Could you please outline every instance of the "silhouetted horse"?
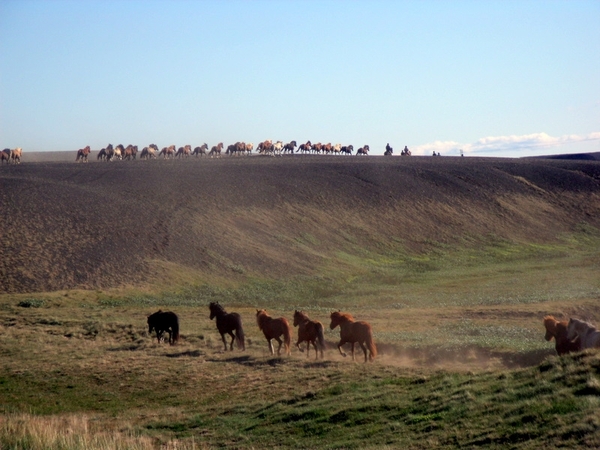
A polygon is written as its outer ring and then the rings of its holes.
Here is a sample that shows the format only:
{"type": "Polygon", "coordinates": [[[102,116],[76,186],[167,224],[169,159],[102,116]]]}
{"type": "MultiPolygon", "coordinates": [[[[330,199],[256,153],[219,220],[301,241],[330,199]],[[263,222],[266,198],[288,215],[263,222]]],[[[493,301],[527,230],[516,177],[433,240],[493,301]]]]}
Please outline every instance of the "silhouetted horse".
{"type": "Polygon", "coordinates": [[[307,359],[309,356],[310,346],[311,342],[315,349],[315,359],[318,359],[319,351],[320,351],[322,359],[324,356],[323,351],[325,347],[324,334],[324,328],[322,323],[318,321],[312,321],[304,312],[296,310],[294,314],[293,326],[298,326],[298,339],[296,345],[301,352],[305,351],[300,347],[300,343],[307,342],[307,359]]]}
{"type": "Polygon", "coordinates": [[[7,164],[10,164],[10,158],[11,150],[8,148],[4,149],[0,152],[0,163],[3,163],[5,160],[7,164]]]}
{"type": "Polygon", "coordinates": [[[386,145],[386,149],[384,153],[385,156],[389,156],[393,155],[393,149],[388,142],[386,145]]]}
{"type": "Polygon", "coordinates": [[[550,315],[544,317],[543,322],[546,329],[545,340],[550,341],[553,337],[555,340],[555,348],[558,355],[563,355],[572,352],[580,351],[581,345],[579,337],[572,341],[567,338],[567,331],[568,321],[559,321],[550,315]]]}
{"type": "Polygon", "coordinates": [[[291,340],[291,329],[288,321],[284,317],[278,318],[273,318],[267,314],[266,310],[262,309],[257,311],[256,315],[259,328],[263,333],[268,342],[270,353],[274,356],[274,349],[271,340],[274,339],[279,343],[277,354],[280,355],[282,345],[285,344],[285,353],[289,355],[291,352],[290,348],[291,340]],[[281,335],[284,338],[282,342],[281,335]]]}
{"type": "Polygon", "coordinates": [[[242,321],[241,316],[237,313],[227,313],[221,305],[217,303],[212,302],[209,304],[210,314],[210,318],[212,321],[216,316],[216,322],[217,328],[221,336],[226,352],[227,350],[227,344],[225,338],[226,333],[230,335],[232,339],[230,345],[230,350],[233,351],[233,344],[237,339],[238,346],[241,350],[245,350],[244,332],[242,326],[242,321]]]}
{"type": "Polygon", "coordinates": [[[334,329],[339,325],[341,330],[340,335],[341,339],[337,346],[341,355],[345,357],[346,355],[340,347],[346,343],[351,343],[352,347],[352,359],[355,360],[354,351],[354,344],[358,342],[363,350],[366,364],[367,360],[367,347],[369,351],[369,360],[373,360],[377,354],[376,347],[373,338],[371,325],[363,321],[356,322],[350,313],[342,313],[338,311],[331,314],[331,320],[330,329],[334,329]]]}
{"type": "Polygon", "coordinates": [[[155,313],[148,316],[149,335],[154,329],[156,333],[159,344],[165,331],[169,334],[169,342],[172,346],[180,339],[179,330],[179,322],[178,317],[175,313],[168,311],[164,312],[160,310],[155,313]]]}

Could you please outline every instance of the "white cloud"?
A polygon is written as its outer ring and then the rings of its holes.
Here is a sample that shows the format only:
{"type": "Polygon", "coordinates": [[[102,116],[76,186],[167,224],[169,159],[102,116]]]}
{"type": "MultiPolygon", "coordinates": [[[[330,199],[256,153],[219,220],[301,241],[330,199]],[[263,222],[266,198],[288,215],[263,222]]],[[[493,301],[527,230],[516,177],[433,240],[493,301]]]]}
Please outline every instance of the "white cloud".
{"type": "Polygon", "coordinates": [[[565,135],[558,137],[554,137],[544,133],[536,133],[524,135],[495,136],[482,138],[471,144],[463,144],[452,141],[437,141],[414,147],[413,153],[420,155],[430,155],[433,151],[448,155],[456,155],[460,154],[461,150],[466,154],[482,155],[487,154],[494,155],[504,153],[513,153],[527,150],[532,151],[540,149],[550,149],[560,147],[569,144],[600,140],[600,132],[595,132],[585,135],[565,135]]]}

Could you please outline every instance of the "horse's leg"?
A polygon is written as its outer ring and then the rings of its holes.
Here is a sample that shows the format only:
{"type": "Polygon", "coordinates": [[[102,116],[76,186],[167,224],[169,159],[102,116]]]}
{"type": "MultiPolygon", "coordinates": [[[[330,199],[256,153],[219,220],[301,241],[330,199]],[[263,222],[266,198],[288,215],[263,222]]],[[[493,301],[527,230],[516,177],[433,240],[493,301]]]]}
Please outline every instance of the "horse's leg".
{"type": "Polygon", "coordinates": [[[337,346],[340,353],[343,357],[345,357],[347,356],[345,352],[343,352],[341,348],[346,342],[347,341],[341,340],[338,344],[338,346],[337,346]]]}
{"type": "Polygon", "coordinates": [[[318,360],[318,348],[316,339],[312,341],[313,346],[315,350],[315,360],[318,360]]]}
{"type": "Polygon", "coordinates": [[[361,347],[364,353],[365,363],[367,362],[367,349],[364,343],[363,342],[359,342],[359,344],[361,347]]]}
{"type": "Polygon", "coordinates": [[[351,349],[352,361],[355,361],[355,353],[354,348],[355,346],[355,342],[352,342],[351,345],[351,349]]]}
{"type": "Polygon", "coordinates": [[[304,352],[303,348],[299,344],[303,342],[299,337],[298,340],[296,344],[296,345],[300,352],[304,352]]]}
{"type": "Polygon", "coordinates": [[[275,338],[279,344],[277,352],[277,355],[280,356],[280,351],[283,344],[283,341],[278,337],[275,338]]]}
{"type": "Polygon", "coordinates": [[[311,341],[309,340],[307,340],[307,360],[309,357],[310,349],[310,345],[311,341]]]}
{"type": "Polygon", "coordinates": [[[225,337],[225,333],[221,333],[222,343],[223,341],[224,347],[224,351],[227,351],[227,345],[225,337]]]}
{"type": "Polygon", "coordinates": [[[230,351],[234,351],[233,350],[234,343],[236,338],[233,332],[231,331],[229,331],[229,335],[231,336],[230,351]]]}
{"type": "Polygon", "coordinates": [[[274,355],[274,351],[271,339],[266,339],[268,340],[268,344],[271,356],[272,355],[274,355]]]}

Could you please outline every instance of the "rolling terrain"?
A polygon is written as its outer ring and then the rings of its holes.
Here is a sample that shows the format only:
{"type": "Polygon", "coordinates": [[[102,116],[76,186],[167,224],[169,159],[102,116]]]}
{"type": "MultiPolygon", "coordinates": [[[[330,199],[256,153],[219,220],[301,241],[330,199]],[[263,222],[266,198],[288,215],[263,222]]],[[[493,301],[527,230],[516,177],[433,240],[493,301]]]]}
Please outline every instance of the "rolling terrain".
{"type": "Polygon", "coordinates": [[[4,236],[0,243],[0,292],[10,293],[118,287],[169,278],[172,270],[201,280],[211,273],[233,278],[255,274],[269,278],[317,274],[323,267],[339,264],[339,252],[354,254],[366,250],[380,255],[392,250],[427,253],[433,243],[464,247],[475,247],[499,240],[514,242],[550,242],[584,222],[596,227],[600,226],[600,164],[588,161],[487,159],[467,158],[299,157],[267,158],[252,157],[177,161],[140,161],[85,164],[63,163],[32,163],[2,168],[0,175],[0,228],[4,236]]]}
{"type": "Polygon", "coordinates": [[[600,353],[591,350],[560,357],[544,338],[543,317],[548,314],[600,322],[600,162],[587,160],[396,157],[260,157],[76,164],[59,154],[0,168],[0,449],[63,449],[360,448],[600,448],[600,353]],[[290,318],[298,308],[325,325],[326,357],[317,361],[293,347],[291,356],[271,356],[254,317],[257,308],[266,308],[271,315],[290,318]],[[353,362],[338,353],[339,329],[329,330],[329,314],[338,308],[372,324],[378,353],[374,363],[353,362]],[[226,352],[206,306],[214,300],[242,316],[247,350],[226,352]],[[182,339],[172,347],[147,332],[146,316],[160,308],[178,312],[182,339]]]}

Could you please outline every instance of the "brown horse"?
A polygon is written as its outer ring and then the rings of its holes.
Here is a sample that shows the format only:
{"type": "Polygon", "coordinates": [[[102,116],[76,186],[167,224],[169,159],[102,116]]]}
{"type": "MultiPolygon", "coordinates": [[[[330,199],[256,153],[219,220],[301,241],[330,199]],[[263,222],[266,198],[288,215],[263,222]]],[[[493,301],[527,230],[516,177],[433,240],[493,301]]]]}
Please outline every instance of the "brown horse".
{"type": "Polygon", "coordinates": [[[581,345],[579,337],[578,337],[572,341],[567,338],[567,333],[568,321],[559,321],[550,315],[543,318],[543,322],[546,330],[545,339],[547,342],[555,338],[555,348],[558,355],[563,355],[572,352],[576,352],[581,350],[581,345]]]}
{"type": "Polygon", "coordinates": [[[191,145],[186,145],[184,146],[179,148],[175,156],[178,158],[189,157],[191,153],[192,150],[191,145]]]}
{"type": "Polygon", "coordinates": [[[212,147],[209,153],[210,158],[211,157],[214,155],[220,157],[221,151],[223,148],[224,144],[221,142],[214,146],[212,147]]]}
{"type": "Polygon", "coordinates": [[[221,336],[226,352],[227,350],[227,345],[225,337],[225,334],[229,334],[231,338],[230,350],[233,351],[233,343],[237,340],[238,346],[241,350],[245,350],[245,342],[241,316],[237,312],[227,313],[223,307],[217,302],[212,302],[209,304],[210,316],[211,321],[216,317],[216,322],[217,328],[221,336]]]}
{"type": "Polygon", "coordinates": [[[330,329],[333,330],[339,325],[341,330],[340,335],[341,339],[337,346],[341,355],[345,357],[346,355],[340,347],[346,343],[351,343],[352,355],[353,362],[355,360],[354,349],[354,344],[358,342],[364,352],[365,364],[367,361],[367,347],[369,351],[369,360],[373,361],[377,354],[376,347],[373,338],[371,325],[363,321],[355,321],[351,314],[336,311],[330,315],[331,320],[330,329]]]}
{"type": "Polygon", "coordinates": [[[135,161],[138,150],[138,146],[136,146],[129,144],[127,147],[122,150],[122,158],[125,159],[129,160],[134,159],[135,161]]]}
{"type": "Polygon", "coordinates": [[[0,164],[4,162],[5,160],[8,165],[10,162],[10,158],[11,150],[8,148],[4,149],[0,152],[0,164]]]}
{"type": "Polygon", "coordinates": [[[298,326],[298,340],[296,345],[301,352],[305,351],[300,347],[300,343],[307,342],[307,359],[309,356],[310,346],[311,342],[315,350],[315,359],[318,359],[319,351],[323,360],[324,355],[323,351],[325,347],[324,334],[324,328],[322,323],[318,321],[312,321],[304,312],[296,310],[294,314],[293,326],[298,326]]]}
{"type": "Polygon", "coordinates": [[[364,145],[364,146],[358,149],[356,155],[363,155],[367,156],[369,151],[370,150],[368,145],[364,145]]]}
{"type": "Polygon", "coordinates": [[[77,151],[76,160],[76,162],[88,162],[88,155],[90,154],[91,150],[90,151],[90,146],[86,146],[86,147],[77,151]]]}
{"type": "Polygon", "coordinates": [[[309,140],[304,144],[300,144],[297,151],[298,152],[306,153],[311,151],[312,142],[309,140]]]}
{"type": "Polygon", "coordinates": [[[290,348],[291,340],[291,329],[288,321],[284,317],[278,318],[273,318],[268,315],[265,309],[261,309],[256,311],[257,323],[259,328],[263,333],[268,342],[270,353],[274,356],[274,349],[271,340],[275,339],[279,344],[277,355],[280,355],[282,345],[285,345],[285,353],[290,356],[291,352],[290,348]],[[282,342],[281,335],[284,338],[282,342]]]}
{"type": "Polygon", "coordinates": [[[160,152],[158,156],[163,155],[163,159],[174,158],[176,146],[172,145],[168,147],[164,147],[160,152]]]}
{"type": "Polygon", "coordinates": [[[195,147],[192,153],[194,155],[199,156],[206,155],[206,151],[208,150],[208,146],[205,142],[202,146],[199,146],[195,147]]]}

